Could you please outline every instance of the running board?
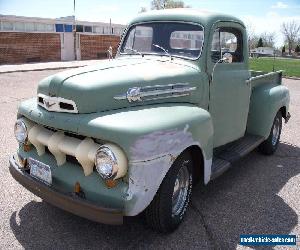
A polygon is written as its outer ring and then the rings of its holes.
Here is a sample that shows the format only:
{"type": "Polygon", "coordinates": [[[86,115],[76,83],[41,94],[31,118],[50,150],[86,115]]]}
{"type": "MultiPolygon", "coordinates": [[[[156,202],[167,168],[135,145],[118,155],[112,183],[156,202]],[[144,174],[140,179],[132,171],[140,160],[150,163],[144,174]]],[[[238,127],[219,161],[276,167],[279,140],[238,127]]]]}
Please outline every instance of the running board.
{"type": "Polygon", "coordinates": [[[231,167],[233,163],[237,161],[252,151],[257,147],[264,141],[264,137],[248,134],[245,135],[245,136],[233,142],[220,147],[215,150],[214,151],[214,155],[212,165],[212,170],[211,179],[215,179],[216,178],[226,171],[227,169],[231,167]]]}
{"type": "Polygon", "coordinates": [[[218,177],[224,173],[225,171],[231,167],[231,163],[225,160],[224,160],[217,158],[214,156],[212,163],[212,167],[211,180],[212,180],[218,177]]]}

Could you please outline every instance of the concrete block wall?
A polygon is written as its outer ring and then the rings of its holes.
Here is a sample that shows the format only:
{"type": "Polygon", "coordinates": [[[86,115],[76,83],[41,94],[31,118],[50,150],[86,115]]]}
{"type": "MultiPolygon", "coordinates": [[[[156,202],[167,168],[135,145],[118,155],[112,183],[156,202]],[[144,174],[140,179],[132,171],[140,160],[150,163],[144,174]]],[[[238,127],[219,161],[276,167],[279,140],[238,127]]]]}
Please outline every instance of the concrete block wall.
{"type": "Polygon", "coordinates": [[[0,32],[0,64],[12,64],[17,63],[36,62],[61,61],[61,43],[59,34],[51,33],[39,33],[17,32],[0,32]]]}
{"type": "Polygon", "coordinates": [[[111,35],[92,35],[80,34],[80,46],[81,58],[82,60],[97,59],[102,59],[107,58],[107,51],[110,45],[113,49],[113,55],[115,55],[120,41],[120,37],[119,36],[111,35]]]}

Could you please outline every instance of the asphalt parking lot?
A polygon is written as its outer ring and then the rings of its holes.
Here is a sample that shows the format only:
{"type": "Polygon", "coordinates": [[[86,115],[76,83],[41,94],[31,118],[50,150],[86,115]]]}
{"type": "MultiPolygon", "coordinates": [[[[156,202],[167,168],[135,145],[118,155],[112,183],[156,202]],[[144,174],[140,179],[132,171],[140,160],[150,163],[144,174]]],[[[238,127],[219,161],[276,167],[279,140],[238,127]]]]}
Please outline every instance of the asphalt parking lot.
{"type": "Polygon", "coordinates": [[[300,214],[300,80],[284,80],[284,84],[289,87],[291,94],[291,103],[290,112],[292,117],[289,123],[284,126],[279,148],[275,155],[268,157],[253,152],[238,163],[222,176],[205,187],[196,187],[193,194],[192,205],[184,222],[178,230],[168,235],[161,235],[148,229],[141,218],[132,218],[127,220],[123,226],[110,226],[95,223],[68,213],[49,205],[23,188],[10,175],[8,169],[8,160],[10,155],[15,152],[17,145],[13,132],[18,103],[22,100],[36,95],[36,87],[39,80],[60,70],[51,71],[41,71],[0,74],[0,142],[0,239],[0,249],[146,249],[194,249],[246,249],[238,244],[240,234],[295,234],[300,236],[299,218],[300,214]]]}

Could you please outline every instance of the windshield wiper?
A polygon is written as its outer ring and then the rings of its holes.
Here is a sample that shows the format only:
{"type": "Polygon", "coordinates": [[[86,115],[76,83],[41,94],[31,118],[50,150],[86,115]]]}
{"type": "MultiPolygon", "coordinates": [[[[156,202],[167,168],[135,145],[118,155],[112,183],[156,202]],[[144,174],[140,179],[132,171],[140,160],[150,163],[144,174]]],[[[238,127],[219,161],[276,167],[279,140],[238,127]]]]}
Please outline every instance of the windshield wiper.
{"type": "Polygon", "coordinates": [[[155,44],[153,44],[153,46],[158,48],[165,52],[165,54],[169,56],[171,60],[173,59],[171,55],[166,49],[159,45],[155,44]]]}
{"type": "Polygon", "coordinates": [[[129,50],[133,52],[142,56],[143,56],[143,54],[137,50],[132,48],[126,47],[125,46],[124,50],[129,50]]]}

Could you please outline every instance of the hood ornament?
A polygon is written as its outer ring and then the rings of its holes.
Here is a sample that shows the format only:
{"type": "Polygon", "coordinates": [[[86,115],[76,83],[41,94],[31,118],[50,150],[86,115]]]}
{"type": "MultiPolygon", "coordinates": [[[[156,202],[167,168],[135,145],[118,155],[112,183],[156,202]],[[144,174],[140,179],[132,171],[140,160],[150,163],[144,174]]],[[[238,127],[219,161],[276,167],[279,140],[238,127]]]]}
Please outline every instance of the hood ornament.
{"type": "Polygon", "coordinates": [[[140,87],[132,87],[128,89],[126,93],[114,96],[114,99],[119,100],[128,100],[128,102],[147,101],[154,100],[170,98],[188,96],[190,95],[190,92],[196,90],[197,88],[193,86],[189,86],[189,83],[177,83],[175,84],[159,85],[140,87]]]}
{"type": "Polygon", "coordinates": [[[126,96],[129,102],[142,101],[141,88],[139,87],[132,87],[134,88],[129,88],[127,91],[126,96]]]}

